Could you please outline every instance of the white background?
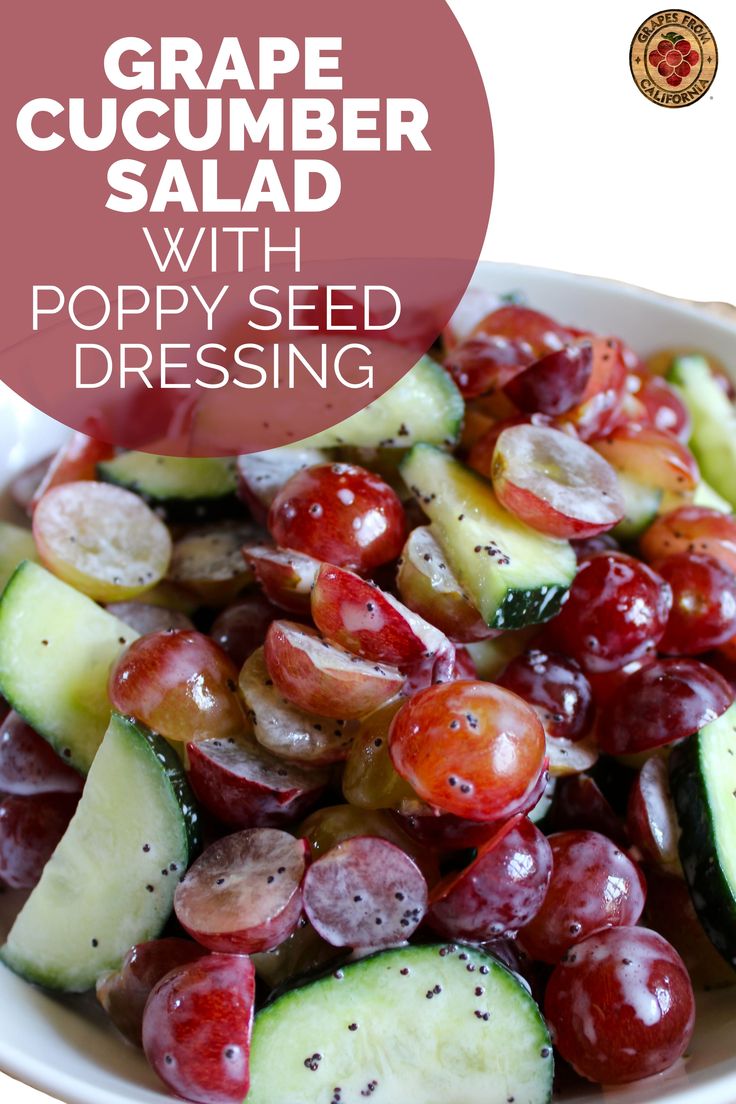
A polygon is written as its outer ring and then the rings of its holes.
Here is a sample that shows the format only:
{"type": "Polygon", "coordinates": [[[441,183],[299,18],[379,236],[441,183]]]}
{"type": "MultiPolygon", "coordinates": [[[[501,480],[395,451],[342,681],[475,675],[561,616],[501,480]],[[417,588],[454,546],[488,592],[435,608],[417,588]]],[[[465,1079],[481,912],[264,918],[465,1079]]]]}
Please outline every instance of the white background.
{"type": "MultiPolygon", "coordinates": [[[[736,302],[736,189],[734,185],[734,120],[736,116],[736,7],[731,0],[690,0],[696,15],[710,25],[719,46],[720,67],[711,91],[694,106],[668,111],[649,102],[637,89],[629,72],[629,46],[639,24],[660,7],[656,0],[618,0],[606,4],[590,0],[448,0],[467,33],[485,80],[492,112],[496,144],[496,179],[493,209],[483,256],[490,260],[511,261],[613,278],[689,299],[736,302]]],[[[0,1099],[6,1104],[48,1104],[49,1098],[0,1075],[0,1099]]]]}

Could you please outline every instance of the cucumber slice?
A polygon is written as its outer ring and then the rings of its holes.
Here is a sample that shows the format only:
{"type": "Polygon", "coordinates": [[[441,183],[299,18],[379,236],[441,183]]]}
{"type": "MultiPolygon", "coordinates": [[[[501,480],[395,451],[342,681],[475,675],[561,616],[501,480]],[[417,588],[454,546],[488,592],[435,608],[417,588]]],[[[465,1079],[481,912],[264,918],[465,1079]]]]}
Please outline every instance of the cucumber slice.
{"type": "Polygon", "coordinates": [[[417,363],[413,369],[388,391],[356,414],[335,426],[311,437],[301,444],[317,448],[327,448],[345,446],[364,448],[408,448],[419,442],[453,446],[459,437],[464,413],[464,401],[453,380],[437,362],[426,356],[417,363]]]}
{"type": "Polygon", "coordinates": [[[1,593],[18,566],[23,560],[37,561],[38,557],[32,533],[28,530],[8,522],[0,521],[0,591],[1,593]]]}
{"type": "Polygon", "coordinates": [[[34,563],[24,562],[13,575],[0,600],[0,693],[74,768],[87,773],[109,722],[111,708],[106,691],[111,664],[139,634],[91,600],[34,563]]]}
{"type": "Polygon", "coordinates": [[[657,516],[663,499],[663,491],[659,488],[645,485],[628,476],[617,473],[619,486],[625,501],[625,516],[611,532],[614,537],[624,542],[633,541],[650,526],[657,516]]]}
{"type": "Polygon", "coordinates": [[[532,998],[517,978],[492,958],[474,948],[425,945],[390,950],[347,965],[328,976],[286,993],[261,1011],[256,1018],[250,1056],[251,1084],[247,1104],[328,1104],[342,1100],[347,1104],[369,1098],[372,1104],[502,1104],[545,1104],[551,1097],[553,1067],[552,1048],[546,1026],[532,998]]]}
{"type": "Polygon", "coordinates": [[[108,461],[101,462],[97,467],[98,477],[103,481],[113,483],[137,493],[151,505],[160,508],[170,520],[195,520],[228,514],[236,507],[237,476],[236,459],[167,457],[132,451],[123,453],[108,461]]]}
{"type": "Polygon", "coordinates": [[[671,789],[681,830],[679,849],[683,869],[698,916],[714,945],[732,966],[736,966],[736,703],[726,712],[672,750],[669,761],[671,789]]]}
{"type": "Polygon", "coordinates": [[[401,465],[402,476],[433,523],[433,530],[448,559],[450,566],[489,626],[495,628],[518,628],[548,620],[558,612],[576,572],[576,557],[569,542],[550,538],[532,529],[504,509],[495,497],[490,483],[438,448],[421,444],[412,449],[401,465]]]}
{"type": "Polygon", "coordinates": [[[172,911],[174,893],[198,843],[197,813],[180,762],[166,742],[130,720],[114,714],[86,782],[75,816],[14,924],[0,955],[1,960],[20,976],[49,988],[78,993],[92,987],[103,972],[117,968],[131,946],[158,936],[172,911]]]}
{"type": "Polygon", "coordinates": [[[693,498],[693,504],[699,506],[710,508],[728,514],[732,513],[732,506],[708,484],[705,480],[701,480],[696,489],[693,498]]]}
{"type": "Polygon", "coordinates": [[[736,509],[736,409],[714,378],[705,357],[697,355],[675,357],[666,379],[678,387],[691,415],[693,424],[690,446],[699,464],[703,478],[736,509]]]}

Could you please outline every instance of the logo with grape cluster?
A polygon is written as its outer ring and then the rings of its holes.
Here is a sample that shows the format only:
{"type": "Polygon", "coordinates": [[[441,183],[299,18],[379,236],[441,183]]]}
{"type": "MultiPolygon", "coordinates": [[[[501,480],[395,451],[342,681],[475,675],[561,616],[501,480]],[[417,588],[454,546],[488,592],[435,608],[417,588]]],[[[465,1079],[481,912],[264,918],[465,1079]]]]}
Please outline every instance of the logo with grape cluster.
{"type": "Polygon", "coordinates": [[[698,17],[692,13],[680,10],[668,10],[653,14],[639,27],[632,42],[630,57],[631,70],[638,88],[646,97],[659,106],[674,108],[689,106],[701,99],[709,90],[715,77],[718,63],[718,52],[714,36],[709,27],[698,17]]]}

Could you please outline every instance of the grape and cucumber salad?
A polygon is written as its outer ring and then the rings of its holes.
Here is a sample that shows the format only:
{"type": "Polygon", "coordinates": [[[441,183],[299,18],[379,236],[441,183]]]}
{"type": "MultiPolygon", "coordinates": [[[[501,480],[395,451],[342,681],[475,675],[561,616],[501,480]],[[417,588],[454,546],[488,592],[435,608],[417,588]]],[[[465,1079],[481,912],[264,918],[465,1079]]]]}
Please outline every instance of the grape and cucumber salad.
{"type": "Polygon", "coordinates": [[[736,407],[724,367],[705,354],[670,349],[644,362],[622,340],[565,326],[519,301],[470,293],[437,345],[399,384],[354,417],[300,444],[232,459],[180,459],[116,450],[81,434],[16,478],[10,490],[29,524],[0,522],[0,880],[20,903],[0,953],[3,966],[49,991],[95,994],[122,1037],[140,1048],[172,1094],[208,1104],[543,1104],[574,1078],[615,1085],[662,1073],[686,1056],[695,1021],[694,990],[736,982],[736,407]]]}

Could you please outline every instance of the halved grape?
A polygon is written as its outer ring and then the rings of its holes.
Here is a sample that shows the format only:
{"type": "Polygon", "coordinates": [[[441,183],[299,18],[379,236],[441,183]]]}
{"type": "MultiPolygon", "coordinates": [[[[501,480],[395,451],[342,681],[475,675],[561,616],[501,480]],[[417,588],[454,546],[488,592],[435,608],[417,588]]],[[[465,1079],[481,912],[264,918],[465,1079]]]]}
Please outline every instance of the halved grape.
{"type": "Polygon", "coordinates": [[[454,658],[454,649],[443,633],[399,602],[389,593],[349,571],[330,565],[323,565],[319,570],[312,594],[311,609],[315,623],[326,638],[372,662],[392,664],[406,670],[425,663],[436,664],[444,661],[449,674],[454,658]]]}
{"type": "Polygon", "coordinates": [[[210,606],[221,606],[234,599],[254,578],[253,570],[243,557],[241,549],[258,538],[261,532],[248,522],[224,522],[216,525],[204,526],[187,532],[175,541],[169,571],[169,578],[195,595],[204,604],[210,606]]]}
{"type": "Polygon", "coordinates": [[[194,630],[194,625],[189,616],[180,610],[167,608],[163,606],[134,601],[108,603],[106,609],[116,617],[137,632],[140,636],[161,632],[181,630],[194,630]]]}
{"type": "Polygon", "coordinates": [[[589,342],[584,340],[579,344],[569,344],[558,350],[547,354],[510,380],[504,388],[506,394],[519,409],[531,413],[542,413],[553,416],[565,413],[581,400],[592,374],[593,362],[593,350],[589,342]]]}
{"type": "Polygon", "coordinates": [[[82,793],[83,777],[60,757],[46,740],[32,729],[16,711],[10,711],[0,723],[0,793],[24,796],[47,793],[82,793]]]}
{"type": "Polygon", "coordinates": [[[111,458],[114,454],[114,448],[109,443],[98,441],[80,432],[75,432],[60,448],[52,458],[33,494],[30,504],[30,510],[34,509],[42,497],[52,488],[66,483],[96,480],[97,463],[111,458]]]}
{"type": "Polygon", "coordinates": [[[636,753],[671,744],[691,735],[726,711],[733,701],[733,692],[724,678],[709,666],[694,659],[659,659],[636,671],[621,685],[614,699],[600,715],[597,734],[600,746],[607,754],[618,755],[636,753]]]}
{"type": "Polygon", "coordinates": [[[548,736],[574,741],[582,739],[589,731],[593,720],[593,703],[590,683],[576,661],[564,655],[533,649],[513,659],[497,682],[517,694],[536,708],[548,736]]]}
{"type": "Polygon", "coordinates": [[[233,828],[264,827],[281,827],[301,818],[317,803],[327,787],[329,778],[327,772],[318,768],[306,768],[273,755],[253,740],[219,739],[215,738],[187,744],[188,777],[195,795],[204,808],[221,822],[233,828]]]}
{"type": "Polygon", "coordinates": [[[247,1095],[250,1083],[249,1061],[251,1035],[255,1003],[255,974],[252,962],[243,955],[213,954],[174,968],[155,986],[146,1005],[143,1022],[142,1039],[146,1057],[160,1078],[173,1093],[199,1104],[240,1104],[247,1095]]]}
{"type": "Polygon", "coordinates": [[[407,854],[385,839],[363,836],[344,840],[311,865],[304,880],[304,907],[311,924],[322,937],[333,946],[370,947],[389,946],[409,939],[426,914],[428,898],[427,884],[417,865],[407,854]]]}
{"type": "Polygon", "coordinates": [[[130,598],[154,587],[166,574],[171,556],[172,545],[168,530],[153,511],[135,494],[110,484],[83,481],[62,484],[47,492],[36,506],[33,521],[33,533],[42,562],[60,578],[98,601],[108,602],[130,598]]]}
{"type": "Polygon", "coordinates": [[[627,830],[632,843],[637,847],[645,858],[663,867],[677,871],[681,870],[678,852],[679,831],[676,812],[669,785],[669,775],[666,761],[654,755],[647,760],[635,779],[630,793],[627,812],[627,830]]]}
{"type": "Polygon", "coordinates": [[[666,430],[645,426],[630,424],[616,427],[610,435],[596,440],[593,446],[598,454],[605,458],[616,470],[642,483],[678,493],[693,492],[699,481],[698,465],[689,449],[673,434],[666,430]]]}
{"type": "Polygon", "coordinates": [[[353,738],[357,730],[357,723],[344,718],[334,719],[304,712],[287,701],[274,684],[265,661],[263,648],[254,651],[244,665],[239,678],[240,689],[253,725],[255,736],[260,744],[277,756],[294,761],[322,765],[341,761],[346,758],[353,738]]]}
{"type": "Polygon", "coordinates": [[[520,425],[503,430],[497,441],[492,463],[491,473],[496,494],[504,506],[539,531],[558,537],[591,537],[613,527],[624,516],[625,505],[614,470],[586,444],[559,430],[540,426],[520,425]]]}
{"type": "Polygon", "coordinates": [[[264,647],[264,657],[271,677],[283,696],[300,709],[330,717],[357,718],[370,713],[385,704],[401,690],[405,680],[397,668],[364,660],[341,647],[322,639],[312,628],[280,620],[270,624],[264,647]]]}
{"type": "Polygon", "coordinates": [[[362,721],[359,732],[352,745],[346,762],[342,780],[343,795],[350,804],[363,809],[387,809],[400,807],[404,801],[417,800],[416,795],[410,786],[396,771],[391,761],[388,743],[388,733],[391,722],[403,703],[402,698],[389,703],[362,721]]]}
{"type": "Polygon", "coordinates": [[[439,878],[437,856],[430,847],[413,838],[404,828],[402,818],[397,817],[385,810],[369,810],[345,804],[320,808],[308,816],[299,829],[299,835],[308,840],[312,858],[317,859],[344,841],[357,837],[369,836],[385,839],[410,856],[421,870],[428,884],[433,885],[439,878]]]}
{"type": "Polygon", "coordinates": [[[462,588],[459,582],[447,563],[446,558],[430,527],[418,526],[411,533],[402,551],[397,576],[397,585],[401,598],[409,608],[455,641],[469,642],[488,638],[493,634],[462,588]]]}
{"type": "Polygon", "coordinates": [[[271,949],[285,940],[296,927],[302,908],[301,884],[309,852],[307,843],[277,829],[253,828],[225,837],[212,844],[193,864],[176,890],[174,905],[177,918],[188,933],[202,945],[213,951],[247,954],[271,949]]]}
{"type": "Polygon", "coordinates": [[[216,642],[229,656],[239,669],[247,658],[264,643],[269,625],[282,614],[261,592],[255,590],[222,611],[214,621],[209,633],[216,642]]]}
{"type": "Polygon", "coordinates": [[[731,570],[736,571],[736,519],[711,508],[686,504],[657,518],[641,537],[640,546],[644,558],[650,562],[681,552],[691,552],[704,553],[714,557],[731,570]]]}
{"type": "Polygon", "coordinates": [[[79,795],[72,793],[42,793],[28,796],[9,795],[0,800],[0,882],[14,889],[29,889],[34,887],[40,878],[46,864],[64,834],[75,811],[79,795]]]}
{"type": "Polygon", "coordinates": [[[320,565],[320,561],[302,553],[269,545],[247,545],[242,550],[246,562],[250,564],[268,599],[277,606],[290,612],[298,614],[308,614],[310,607],[310,596],[320,565]]]}
{"type": "Polygon", "coordinates": [[[328,461],[328,453],[315,448],[284,447],[237,457],[238,496],[249,506],[253,515],[259,523],[265,523],[268,515],[268,511],[276,495],[290,478],[299,471],[328,461]]]}
{"type": "Polygon", "coordinates": [[[473,861],[458,874],[451,874],[435,887],[431,895],[428,921],[431,927],[445,938],[478,942],[513,935],[532,920],[542,905],[552,874],[552,852],[545,836],[525,817],[518,817],[511,820],[479,848],[473,861]]]}
{"type": "Polygon", "coordinates": [[[121,1034],[136,1046],[142,1047],[142,1025],[145,1006],[152,990],[159,981],[173,969],[198,959],[207,953],[198,943],[182,938],[162,938],[133,946],[127,953],[119,969],[102,975],[98,980],[96,988],[97,998],[112,1022],[121,1034]]]}

